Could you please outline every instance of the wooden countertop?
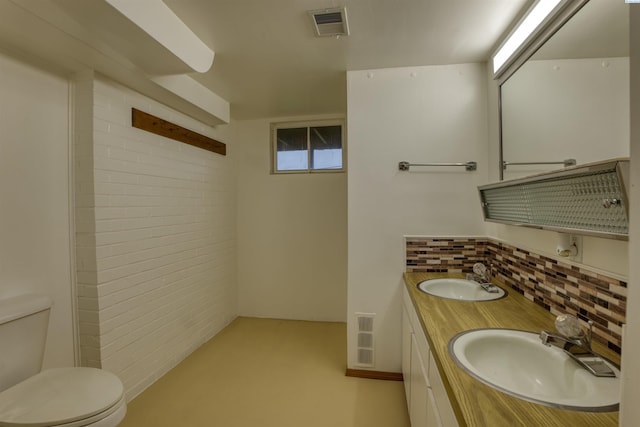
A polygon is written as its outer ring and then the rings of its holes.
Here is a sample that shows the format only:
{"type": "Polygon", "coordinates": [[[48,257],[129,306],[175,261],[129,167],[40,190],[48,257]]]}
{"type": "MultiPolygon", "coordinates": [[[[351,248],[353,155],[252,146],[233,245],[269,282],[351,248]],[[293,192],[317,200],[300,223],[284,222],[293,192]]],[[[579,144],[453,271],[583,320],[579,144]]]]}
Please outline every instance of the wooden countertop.
{"type": "MultiPolygon", "coordinates": [[[[405,273],[404,277],[407,289],[417,312],[455,413],[461,427],[537,426],[544,427],[556,426],[561,427],[577,426],[584,427],[613,427],[618,425],[618,412],[596,413],[562,410],[528,402],[496,390],[475,379],[458,367],[448,353],[448,342],[456,334],[466,330],[480,328],[505,328],[526,330],[536,332],[543,330],[554,331],[555,316],[499,282],[494,282],[508,292],[507,296],[498,300],[482,302],[467,302],[440,298],[423,293],[417,289],[417,284],[425,280],[443,277],[464,277],[459,274],[405,273]]],[[[621,356],[594,341],[594,350],[619,365],[621,356]]]]}

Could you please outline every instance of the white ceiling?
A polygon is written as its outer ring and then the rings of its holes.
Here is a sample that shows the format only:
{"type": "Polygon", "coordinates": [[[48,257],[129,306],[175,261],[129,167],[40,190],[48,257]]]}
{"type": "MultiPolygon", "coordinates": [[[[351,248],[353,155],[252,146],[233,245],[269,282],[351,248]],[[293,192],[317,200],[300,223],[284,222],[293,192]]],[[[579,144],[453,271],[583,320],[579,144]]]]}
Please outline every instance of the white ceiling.
{"type": "MultiPolygon", "coordinates": [[[[246,119],[340,113],[346,113],[346,71],[407,66],[438,65],[486,61],[517,18],[534,0],[135,0],[141,8],[154,6],[156,1],[164,1],[202,41],[215,52],[213,67],[205,73],[197,73],[180,59],[102,0],[0,0],[0,48],[38,57],[72,73],[90,69],[103,74],[208,123],[227,122],[229,113],[227,107],[219,109],[216,94],[230,102],[232,119],[246,119]],[[351,35],[344,37],[316,37],[308,10],[347,6],[351,35]],[[193,87],[198,85],[186,77],[191,77],[211,91],[175,91],[158,82],[163,79],[182,78],[193,87]]],[[[622,0],[591,0],[570,23],[556,34],[536,56],[555,57],[624,56],[628,47],[628,5],[622,0]],[[579,45],[576,41],[587,39],[588,43],[579,45]]]]}
{"type": "Polygon", "coordinates": [[[216,53],[212,69],[202,74],[192,74],[193,78],[230,102],[232,118],[238,119],[346,112],[346,70],[477,62],[486,61],[497,43],[512,22],[532,0],[164,0],[167,5],[216,53]],[[315,37],[309,10],[343,6],[347,8],[350,31],[349,37],[315,37]]]}

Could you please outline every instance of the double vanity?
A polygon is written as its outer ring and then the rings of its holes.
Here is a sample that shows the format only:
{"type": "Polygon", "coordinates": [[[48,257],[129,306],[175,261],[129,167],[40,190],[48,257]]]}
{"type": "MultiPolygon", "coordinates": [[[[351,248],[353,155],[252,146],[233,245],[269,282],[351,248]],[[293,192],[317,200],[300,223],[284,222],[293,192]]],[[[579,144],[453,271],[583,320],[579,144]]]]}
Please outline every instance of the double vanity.
{"type": "Polygon", "coordinates": [[[597,357],[584,359],[606,370],[611,368],[617,377],[596,376],[580,365],[556,345],[546,346],[540,337],[540,331],[555,331],[554,321],[556,316],[512,290],[498,283],[499,292],[465,282],[463,275],[430,273],[405,273],[405,286],[403,290],[403,374],[412,427],[461,426],[493,427],[504,426],[618,426],[617,405],[620,355],[593,341],[593,351],[613,362],[601,366],[597,357]]]}

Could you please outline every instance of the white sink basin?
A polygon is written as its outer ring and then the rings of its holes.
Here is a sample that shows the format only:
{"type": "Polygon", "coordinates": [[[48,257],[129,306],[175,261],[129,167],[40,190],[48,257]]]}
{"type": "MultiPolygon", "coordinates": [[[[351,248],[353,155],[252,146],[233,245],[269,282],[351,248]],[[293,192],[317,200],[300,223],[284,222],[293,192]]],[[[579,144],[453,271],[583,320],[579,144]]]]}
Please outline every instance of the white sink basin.
{"type": "Polygon", "coordinates": [[[596,377],[582,367],[559,348],[546,346],[541,343],[538,334],[522,331],[503,329],[479,329],[468,331],[457,335],[449,342],[449,353],[457,364],[475,378],[496,389],[531,402],[572,410],[595,412],[606,412],[618,410],[619,396],[619,370],[607,362],[616,374],[616,378],[596,377]]]}
{"type": "Polygon", "coordinates": [[[505,291],[498,287],[494,287],[499,291],[496,293],[492,293],[485,290],[476,282],[463,279],[442,278],[423,281],[418,284],[418,288],[422,291],[428,294],[444,298],[466,301],[485,301],[498,299],[505,295],[505,291]]]}

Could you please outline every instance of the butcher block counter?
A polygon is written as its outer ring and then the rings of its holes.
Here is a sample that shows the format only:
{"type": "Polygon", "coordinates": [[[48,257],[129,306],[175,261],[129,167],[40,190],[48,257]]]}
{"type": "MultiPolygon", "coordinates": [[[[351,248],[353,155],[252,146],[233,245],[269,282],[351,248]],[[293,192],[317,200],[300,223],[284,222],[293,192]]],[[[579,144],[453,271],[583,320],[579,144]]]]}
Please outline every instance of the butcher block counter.
{"type": "MultiPolygon", "coordinates": [[[[448,351],[449,340],[460,332],[481,328],[502,328],[522,330],[538,333],[542,330],[555,331],[554,322],[555,316],[515,291],[498,282],[493,283],[507,291],[507,295],[499,300],[476,302],[460,301],[432,296],[420,291],[416,286],[422,281],[437,278],[463,278],[462,274],[422,273],[405,273],[404,278],[409,297],[427,339],[435,364],[438,368],[453,410],[459,426],[480,427],[520,426],[563,427],[575,426],[586,427],[613,427],[618,425],[618,412],[583,412],[559,409],[525,401],[494,389],[472,377],[455,364],[448,351]]],[[[592,349],[619,366],[621,356],[594,341],[592,349]]]]}

